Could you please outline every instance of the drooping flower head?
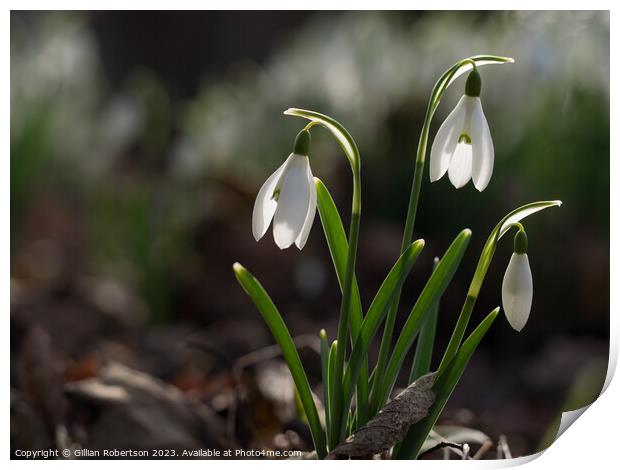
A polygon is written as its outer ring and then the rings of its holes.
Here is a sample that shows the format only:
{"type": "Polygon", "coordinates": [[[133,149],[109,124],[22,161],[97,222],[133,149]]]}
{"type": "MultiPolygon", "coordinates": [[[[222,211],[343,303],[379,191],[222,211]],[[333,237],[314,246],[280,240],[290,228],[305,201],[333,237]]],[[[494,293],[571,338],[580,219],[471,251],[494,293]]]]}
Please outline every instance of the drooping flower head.
{"type": "Polygon", "coordinates": [[[484,115],[480,99],[481,85],[481,76],[475,67],[470,73],[466,82],[465,93],[456,106],[443,123],[437,133],[431,149],[430,172],[430,178],[431,182],[438,180],[447,172],[451,182],[457,189],[463,187],[471,178],[476,189],[483,191],[489,183],[493,171],[494,155],[494,148],[488,125],[484,115]]]}
{"type": "Polygon", "coordinates": [[[273,234],[275,242],[280,249],[286,249],[294,243],[299,249],[303,248],[306,242],[315,217],[317,200],[316,190],[308,158],[310,143],[310,133],[306,130],[302,130],[297,136],[295,141],[294,150],[280,167],[268,178],[259,191],[255,201],[253,212],[252,227],[254,238],[258,241],[266,232],[273,218],[273,234]]]}
{"type": "Polygon", "coordinates": [[[521,331],[528,320],[531,308],[533,296],[533,281],[527,253],[528,240],[525,231],[520,229],[515,236],[514,245],[514,250],[505,273],[502,285],[502,302],[505,314],[511,326],[517,331],[521,331]]]}

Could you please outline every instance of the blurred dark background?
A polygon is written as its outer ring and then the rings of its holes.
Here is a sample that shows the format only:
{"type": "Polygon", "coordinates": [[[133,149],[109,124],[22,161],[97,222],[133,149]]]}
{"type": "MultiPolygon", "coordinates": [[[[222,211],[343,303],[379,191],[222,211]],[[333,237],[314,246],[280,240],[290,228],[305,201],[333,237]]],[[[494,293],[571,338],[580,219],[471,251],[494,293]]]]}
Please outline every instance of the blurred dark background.
{"type": "MultiPolygon", "coordinates": [[[[415,232],[428,243],[404,290],[399,325],[424,284],[433,262],[462,228],[470,227],[474,235],[462,265],[441,303],[435,366],[448,340],[486,237],[499,218],[520,204],[543,199],[563,199],[564,205],[526,220],[535,288],[533,309],[527,327],[518,335],[503,318],[496,322],[470,364],[439,422],[477,428],[495,441],[503,433],[516,456],[531,453],[547,444],[562,408],[583,406],[598,394],[606,370],[609,333],[609,13],[602,12],[12,12],[11,19],[11,436],[13,449],[52,446],[176,448],[227,447],[307,448],[307,435],[295,412],[290,382],[280,359],[265,347],[273,342],[257,311],[234,280],[231,264],[239,260],[262,281],[302,344],[302,358],[320,395],[320,373],[315,337],[322,326],[334,338],[340,297],[318,216],[305,249],[278,250],[269,233],[257,244],[251,235],[251,211],[258,188],[288,154],[302,121],[281,115],[287,107],[311,108],[336,117],[354,135],[362,152],[363,210],[357,273],[366,307],[398,254],[418,138],[431,88],[439,75],[459,58],[484,52],[515,57],[514,65],[482,68],[482,102],[495,144],[495,171],[489,187],[481,194],[470,185],[456,191],[445,178],[431,185],[425,175],[415,232]]],[[[311,167],[327,184],[346,222],[350,199],[350,170],[329,133],[314,131],[311,167]]],[[[501,280],[512,249],[507,237],[495,255],[473,317],[475,323],[501,302],[501,280]]],[[[433,122],[430,139],[463,92],[463,77],[446,93],[433,122]]]]}

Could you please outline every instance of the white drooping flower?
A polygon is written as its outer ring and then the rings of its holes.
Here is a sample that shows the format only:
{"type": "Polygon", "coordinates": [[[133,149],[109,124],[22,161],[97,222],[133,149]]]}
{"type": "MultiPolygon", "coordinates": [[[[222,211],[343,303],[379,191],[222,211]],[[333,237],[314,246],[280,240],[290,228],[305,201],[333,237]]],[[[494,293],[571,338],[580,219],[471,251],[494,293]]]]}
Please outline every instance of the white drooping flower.
{"type": "Polygon", "coordinates": [[[266,232],[273,218],[273,234],[275,242],[280,249],[286,249],[294,243],[300,250],[304,247],[311,229],[315,217],[317,200],[316,189],[308,158],[310,136],[309,132],[304,130],[298,134],[294,151],[278,169],[268,178],[259,191],[255,201],[253,212],[252,227],[254,238],[258,241],[266,232]]]}
{"type": "Polygon", "coordinates": [[[494,148],[489,128],[482,107],[480,99],[481,82],[479,73],[473,69],[467,80],[465,93],[456,106],[443,123],[437,133],[431,148],[430,163],[430,178],[431,182],[438,180],[447,172],[451,182],[457,189],[464,186],[471,178],[477,190],[482,191],[487,187],[493,172],[494,156],[494,148]]]}
{"type": "Polygon", "coordinates": [[[533,281],[529,261],[527,254],[527,238],[524,231],[519,231],[515,237],[515,250],[510,260],[503,279],[502,288],[502,302],[505,314],[511,326],[517,331],[521,331],[528,320],[531,308],[533,296],[533,281]]]}

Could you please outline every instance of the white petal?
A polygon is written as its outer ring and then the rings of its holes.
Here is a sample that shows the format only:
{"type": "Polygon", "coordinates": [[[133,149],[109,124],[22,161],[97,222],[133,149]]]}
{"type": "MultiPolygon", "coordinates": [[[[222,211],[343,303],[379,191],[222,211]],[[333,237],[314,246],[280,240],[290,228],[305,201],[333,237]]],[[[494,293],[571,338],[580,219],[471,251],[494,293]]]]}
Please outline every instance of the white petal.
{"type": "Polygon", "coordinates": [[[521,331],[527,322],[531,309],[533,294],[533,282],[527,254],[519,254],[513,253],[505,273],[502,286],[502,303],[507,318],[512,327],[517,331],[521,331]]]}
{"type": "Polygon", "coordinates": [[[306,216],[300,233],[294,242],[300,251],[305,245],[311,229],[316,214],[317,198],[316,188],[314,184],[314,180],[309,163],[307,165],[307,174],[310,196],[306,216]]]}
{"type": "Polygon", "coordinates": [[[433,182],[441,178],[448,169],[449,165],[460,135],[462,131],[465,120],[467,108],[467,100],[464,95],[440,127],[436,135],[431,148],[430,161],[430,180],[433,182]]]}
{"type": "Polygon", "coordinates": [[[472,146],[461,141],[457,146],[449,166],[448,174],[451,182],[457,189],[463,187],[471,179],[472,169],[472,146]]]}
{"type": "Polygon", "coordinates": [[[254,206],[252,220],[252,229],[255,240],[258,241],[265,233],[275,213],[278,203],[276,199],[272,197],[286,166],[287,166],[293,155],[292,153],[285,161],[266,181],[260,189],[257,195],[254,206]]]}
{"type": "Polygon", "coordinates": [[[494,148],[489,128],[479,98],[475,98],[475,103],[472,114],[471,121],[471,134],[473,155],[472,156],[472,177],[474,185],[479,191],[483,191],[487,186],[492,176],[494,160],[494,148]]]}
{"type": "Polygon", "coordinates": [[[309,202],[311,195],[307,175],[308,157],[294,154],[293,155],[282,177],[282,182],[280,186],[280,195],[274,219],[273,229],[274,239],[277,245],[282,249],[288,248],[294,242],[301,232],[305,221],[308,210],[309,202]]]}

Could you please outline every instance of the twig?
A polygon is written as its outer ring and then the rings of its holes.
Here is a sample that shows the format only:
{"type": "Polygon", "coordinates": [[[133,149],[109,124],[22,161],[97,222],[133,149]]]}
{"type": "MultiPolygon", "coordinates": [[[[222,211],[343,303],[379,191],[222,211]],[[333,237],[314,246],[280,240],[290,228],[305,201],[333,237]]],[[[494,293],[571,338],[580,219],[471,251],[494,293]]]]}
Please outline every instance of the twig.
{"type": "MultiPolygon", "coordinates": [[[[437,450],[447,448],[451,448],[460,450],[464,455],[464,449],[466,445],[468,450],[470,445],[466,444],[461,444],[453,442],[443,441],[421,453],[418,457],[418,459],[437,450]]],[[[466,451],[469,453],[469,450],[466,451]]]]}
{"type": "Polygon", "coordinates": [[[505,435],[500,435],[498,440],[497,453],[497,459],[511,459],[513,458],[505,435]]]}
{"type": "Polygon", "coordinates": [[[481,459],[493,446],[493,442],[490,440],[486,440],[488,441],[485,441],[474,455],[472,458],[475,460],[481,459]]]}

